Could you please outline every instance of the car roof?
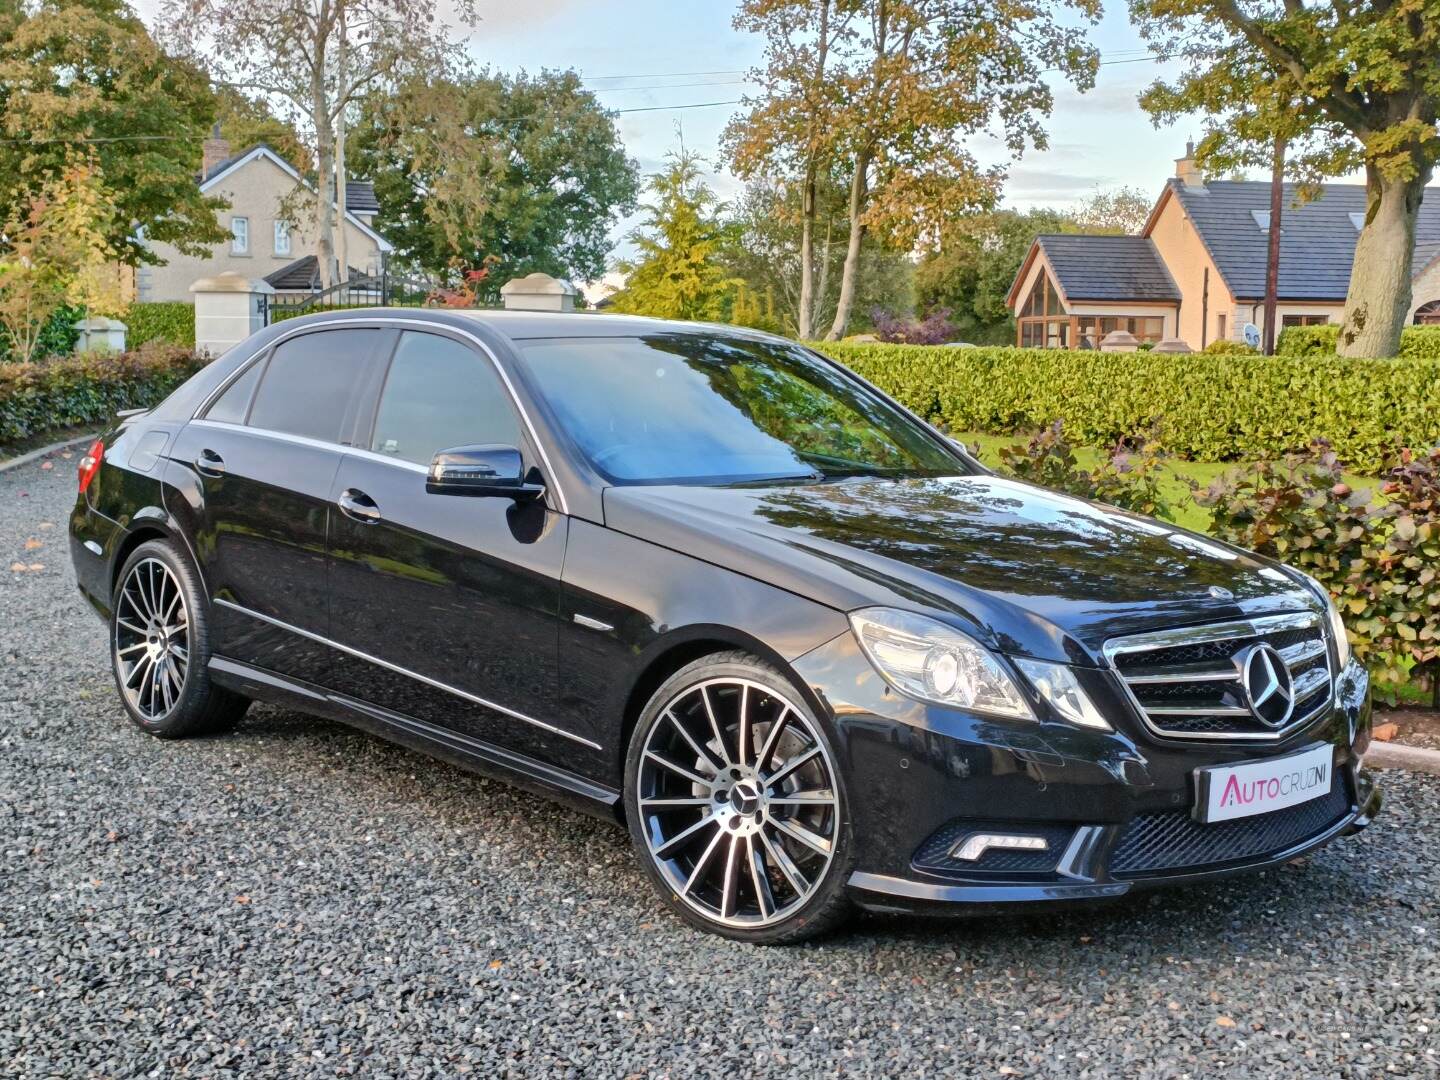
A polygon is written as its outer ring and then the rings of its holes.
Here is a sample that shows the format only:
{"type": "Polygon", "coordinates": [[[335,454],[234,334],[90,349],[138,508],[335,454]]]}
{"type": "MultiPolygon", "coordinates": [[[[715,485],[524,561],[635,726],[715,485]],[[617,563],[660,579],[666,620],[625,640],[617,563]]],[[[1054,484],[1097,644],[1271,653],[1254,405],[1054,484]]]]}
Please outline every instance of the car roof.
{"type": "MultiPolygon", "coordinates": [[[[721,334],[758,340],[780,340],[771,335],[734,325],[659,319],[641,316],[588,311],[567,313],[549,312],[407,307],[403,308],[356,308],[331,311],[303,317],[305,322],[318,325],[328,322],[377,317],[401,318],[463,329],[478,323],[511,340],[542,338],[622,337],[662,333],[721,334]]],[[[298,323],[299,319],[286,321],[288,326],[298,323]]]]}

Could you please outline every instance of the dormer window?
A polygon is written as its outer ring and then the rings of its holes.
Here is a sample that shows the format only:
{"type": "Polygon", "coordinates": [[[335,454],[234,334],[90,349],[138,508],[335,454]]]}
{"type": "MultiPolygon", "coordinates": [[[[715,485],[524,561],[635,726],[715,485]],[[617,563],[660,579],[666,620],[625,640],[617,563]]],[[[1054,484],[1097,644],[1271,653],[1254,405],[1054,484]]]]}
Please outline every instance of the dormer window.
{"type": "Polygon", "coordinates": [[[1267,210],[1252,210],[1250,212],[1253,220],[1258,228],[1262,233],[1268,233],[1270,226],[1270,212],[1267,210]]]}

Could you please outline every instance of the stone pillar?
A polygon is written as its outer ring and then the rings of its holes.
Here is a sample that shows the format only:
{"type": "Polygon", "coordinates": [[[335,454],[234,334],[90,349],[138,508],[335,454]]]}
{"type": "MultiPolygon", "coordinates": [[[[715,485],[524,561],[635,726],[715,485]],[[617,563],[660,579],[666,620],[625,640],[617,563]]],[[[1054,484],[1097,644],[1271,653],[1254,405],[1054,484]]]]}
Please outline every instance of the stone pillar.
{"type": "Polygon", "coordinates": [[[1106,335],[1099,344],[1099,350],[1107,352],[1137,352],[1140,344],[1139,339],[1128,331],[1117,329],[1106,335]]]}
{"type": "Polygon", "coordinates": [[[505,309],[557,312],[573,312],[578,291],[568,282],[537,271],[523,278],[513,279],[502,286],[500,291],[505,309]]]}
{"type": "Polygon", "coordinates": [[[1186,341],[1178,338],[1166,338],[1154,345],[1152,351],[1156,353],[1189,354],[1193,351],[1186,341]]]}
{"type": "Polygon", "coordinates": [[[197,352],[218,356],[266,326],[269,298],[275,290],[263,280],[250,280],[235,272],[228,271],[215,276],[196,280],[188,290],[194,295],[197,352]]]}
{"type": "Polygon", "coordinates": [[[110,352],[121,352],[125,349],[127,325],[119,320],[103,317],[95,316],[80,320],[74,325],[79,335],[76,347],[77,352],[103,351],[110,352]]]}

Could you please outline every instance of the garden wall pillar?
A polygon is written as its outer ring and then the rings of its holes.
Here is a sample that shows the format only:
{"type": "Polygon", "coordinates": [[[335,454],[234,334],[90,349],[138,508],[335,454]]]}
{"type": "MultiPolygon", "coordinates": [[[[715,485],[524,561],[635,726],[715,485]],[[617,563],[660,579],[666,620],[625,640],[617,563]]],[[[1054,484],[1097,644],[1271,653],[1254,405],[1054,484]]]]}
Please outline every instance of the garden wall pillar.
{"type": "Polygon", "coordinates": [[[194,297],[197,352],[218,356],[265,326],[269,300],[275,290],[265,281],[248,279],[237,273],[228,271],[215,276],[199,279],[189,287],[194,297]]]}
{"type": "Polygon", "coordinates": [[[74,324],[78,337],[75,351],[79,353],[94,351],[121,352],[125,349],[127,325],[119,320],[103,317],[95,316],[80,320],[74,324]]]}
{"type": "Polygon", "coordinates": [[[560,312],[571,312],[575,310],[576,288],[568,282],[540,272],[508,281],[500,290],[504,306],[508,310],[526,310],[560,312]]]}

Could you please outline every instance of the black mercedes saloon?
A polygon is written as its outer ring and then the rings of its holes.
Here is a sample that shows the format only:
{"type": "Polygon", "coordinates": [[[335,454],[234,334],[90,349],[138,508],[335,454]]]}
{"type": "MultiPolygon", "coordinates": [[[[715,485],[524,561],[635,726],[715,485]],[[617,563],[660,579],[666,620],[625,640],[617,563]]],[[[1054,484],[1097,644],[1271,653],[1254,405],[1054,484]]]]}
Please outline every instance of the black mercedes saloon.
{"type": "Polygon", "coordinates": [[[1095,900],[1277,864],[1366,826],[1380,796],[1360,762],[1370,740],[1370,687],[1325,589],[1299,572],[1174,526],[993,475],[953,442],[842,366],[794,342],[742,329],[607,315],[366,309],[281,321],[225,353],[151,410],[123,416],[84,455],[69,533],[80,591],[107,622],[112,667],[123,706],[142,730],[166,738],[224,730],[256,699],[340,721],[623,823],[663,903],[698,927],[751,943],[794,942],[837,925],[852,908],[942,914],[1095,900]]]}

